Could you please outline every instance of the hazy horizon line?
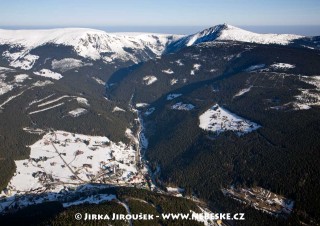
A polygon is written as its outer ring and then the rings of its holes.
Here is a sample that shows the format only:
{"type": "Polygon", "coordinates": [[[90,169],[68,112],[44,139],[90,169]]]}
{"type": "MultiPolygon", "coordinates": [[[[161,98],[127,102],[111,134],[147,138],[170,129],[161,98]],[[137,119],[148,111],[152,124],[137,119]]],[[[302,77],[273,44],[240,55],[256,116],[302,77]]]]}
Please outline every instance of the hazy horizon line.
{"type": "MultiPolygon", "coordinates": [[[[19,25],[0,25],[0,29],[16,30],[27,29],[32,29],[37,30],[43,29],[76,28],[86,28],[97,29],[109,32],[140,32],[155,33],[186,34],[190,34],[195,33],[207,28],[211,27],[216,25],[190,25],[192,26],[184,25],[153,25],[155,26],[147,25],[82,25],[19,25]]],[[[248,30],[253,32],[262,33],[293,34],[309,36],[320,36],[320,25],[237,25],[229,24],[246,30],[248,30]]]]}

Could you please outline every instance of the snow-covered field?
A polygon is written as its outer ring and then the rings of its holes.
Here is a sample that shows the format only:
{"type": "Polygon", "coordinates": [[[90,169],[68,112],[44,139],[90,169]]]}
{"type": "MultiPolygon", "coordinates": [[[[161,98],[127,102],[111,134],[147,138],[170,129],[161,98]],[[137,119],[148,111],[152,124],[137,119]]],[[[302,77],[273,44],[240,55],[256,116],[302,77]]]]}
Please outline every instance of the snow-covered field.
{"type": "Polygon", "coordinates": [[[300,80],[308,84],[315,86],[314,88],[305,89],[299,88],[300,94],[295,96],[294,95],[295,101],[289,102],[282,105],[269,107],[271,108],[269,109],[278,110],[292,109],[294,110],[306,110],[310,109],[314,106],[320,106],[320,76],[299,76],[300,80]]]}
{"type": "Polygon", "coordinates": [[[116,106],[116,108],[115,106],[112,112],[125,112],[125,110],[121,108],[116,106]]]}
{"type": "Polygon", "coordinates": [[[4,57],[8,59],[10,63],[9,65],[15,68],[19,68],[25,70],[29,70],[32,68],[39,56],[28,54],[24,54],[20,52],[12,53],[8,52],[10,51],[6,51],[1,55],[4,57]]]}
{"type": "Polygon", "coordinates": [[[63,76],[60,74],[52,71],[48,69],[41,69],[40,71],[36,72],[34,72],[34,74],[45,77],[50,78],[57,80],[61,79],[63,76]]]}
{"type": "Polygon", "coordinates": [[[170,80],[170,85],[174,85],[174,84],[178,83],[178,79],[177,79],[174,78],[170,80]]]}
{"type": "Polygon", "coordinates": [[[146,85],[150,85],[156,82],[157,81],[157,77],[153,76],[154,75],[151,75],[143,77],[143,80],[146,85]]]}
{"type": "Polygon", "coordinates": [[[176,62],[178,66],[184,66],[184,65],[181,60],[181,59],[174,61],[176,62]]]}
{"type": "Polygon", "coordinates": [[[76,99],[79,104],[82,104],[86,106],[90,106],[89,101],[85,98],[81,97],[77,97],[76,99]]]}
{"type": "Polygon", "coordinates": [[[117,144],[112,142],[106,137],[90,136],[70,133],[65,131],[54,131],[46,133],[39,141],[30,146],[31,151],[29,159],[15,161],[17,168],[16,173],[10,181],[6,189],[6,193],[0,195],[11,196],[17,194],[23,194],[47,192],[58,192],[62,190],[66,187],[76,187],[82,184],[96,182],[113,184],[130,183],[133,181],[140,183],[144,182],[143,177],[138,175],[135,163],[135,149],[122,143],[117,144]]]}
{"type": "Polygon", "coordinates": [[[136,103],[136,107],[139,108],[141,108],[149,106],[149,104],[147,103],[136,103]]]}
{"type": "Polygon", "coordinates": [[[296,67],[296,66],[291,64],[285,63],[274,63],[276,64],[272,64],[270,67],[274,69],[286,69],[284,70],[288,69],[292,69],[296,67]]]}
{"type": "Polygon", "coordinates": [[[30,75],[24,74],[17,74],[19,75],[15,75],[15,77],[14,81],[18,83],[22,83],[23,82],[30,77],[28,76],[30,75]]]}
{"type": "Polygon", "coordinates": [[[173,74],[175,72],[173,70],[169,68],[170,69],[162,70],[163,73],[169,74],[173,74]]]}
{"type": "Polygon", "coordinates": [[[239,136],[253,131],[256,130],[261,127],[261,126],[255,123],[245,119],[221,107],[217,104],[205,112],[199,117],[200,123],[199,127],[207,131],[209,131],[213,132],[218,135],[228,130],[233,131],[239,136]]]}
{"type": "Polygon", "coordinates": [[[235,94],[233,98],[242,96],[243,95],[251,90],[252,86],[248,86],[250,87],[242,89],[237,93],[235,94]]]}
{"type": "Polygon", "coordinates": [[[180,102],[178,103],[177,103],[170,107],[172,108],[170,109],[177,110],[189,111],[195,108],[195,106],[191,104],[187,104],[180,102]]]}
{"type": "Polygon", "coordinates": [[[93,77],[91,78],[97,82],[97,83],[101,85],[105,85],[105,82],[99,78],[95,77],[93,77]]]}
{"type": "Polygon", "coordinates": [[[190,75],[195,75],[195,73],[197,70],[198,72],[201,66],[200,64],[195,64],[194,63],[193,68],[190,73],[190,75]]]}
{"type": "Polygon", "coordinates": [[[9,83],[5,82],[6,76],[4,74],[0,74],[0,95],[2,95],[10,91],[14,88],[14,85],[12,84],[7,84],[9,83]]]}
{"type": "Polygon", "coordinates": [[[81,108],[77,108],[73,110],[68,112],[69,115],[73,117],[78,117],[82,115],[87,113],[88,111],[87,109],[81,108]]]}
{"type": "Polygon", "coordinates": [[[65,59],[58,60],[54,59],[52,62],[52,68],[53,70],[57,70],[63,72],[73,69],[78,68],[85,66],[89,66],[93,64],[85,63],[84,63],[80,60],[72,58],[63,58],[65,59]]]}

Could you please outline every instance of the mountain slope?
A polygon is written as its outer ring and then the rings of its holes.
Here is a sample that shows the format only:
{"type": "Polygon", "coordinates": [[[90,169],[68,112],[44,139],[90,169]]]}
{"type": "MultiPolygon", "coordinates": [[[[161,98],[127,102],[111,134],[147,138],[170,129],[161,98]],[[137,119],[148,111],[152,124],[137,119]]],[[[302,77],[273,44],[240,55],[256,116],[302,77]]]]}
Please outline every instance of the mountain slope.
{"type": "MultiPolygon", "coordinates": [[[[88,58],[93,60],[97,60],[101,59],[106,62],[110,62],[116,59],[124,61],[132,61],[136,63],[145,60],[149,59],[161,54],[166,46],[172,41],[175,40],[182,36],[177,35],[155,34],[143,34],[137,33],[125,34],[109,33],[99,30],[80,28],[68,28],[64,29],[36,30],[0,30],[0,45],[6,45],[10,47],[10,49],[4,52],[2,55],[10,60],[12,66],[22,68],[21,65],[15,62],[23,60],[35,62],[38,58],[38,56],[30,54],[31,51],[39,47],[51,44],[56,45],[71,46],[78,55],[84,58],[88,58]]],[[[32,67],[22,67],[24,69],[29,69],[32,67]]]]}
{"type": "Polygon", "coordinates": [[[217,40],[224,41],[234,41],[254,43],[263,44],[277,44],[286,45],[294,40],[298,39],[303,38],[303,36],[288,34],[259,34],[248,31],[226,24],[221,24],[204,30],[200,32],[184,37],[170,44],[167,49],[167,52],[174,52],[184,47],[217,40]]]}

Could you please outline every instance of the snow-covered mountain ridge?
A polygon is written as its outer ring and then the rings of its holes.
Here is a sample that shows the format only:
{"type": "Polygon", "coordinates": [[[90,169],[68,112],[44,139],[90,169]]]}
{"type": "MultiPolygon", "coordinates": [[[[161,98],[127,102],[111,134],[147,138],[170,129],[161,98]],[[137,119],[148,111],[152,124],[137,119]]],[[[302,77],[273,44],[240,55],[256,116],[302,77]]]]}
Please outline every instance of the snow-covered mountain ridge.
{"type": "Polygon", "coordinates": [[[137,62],[141,60],[135,55],[142,54],[146,58],[155,57],[152,55],[160,55],[164,49],[171,41],[175,41],[181,37],[180,35],[142,33],[138,34],[108,33],[104,31],[82,28],[66,28],[62,29],[34,30],[0,30],[0,45],[8,45],[19,48],[18,52],[3,53],[3,56],[10,58],[14,61],[19,59],[28,55],[32,49],[48,44],[72,46],[79,56],[80,56],[94,60],[102,59],[107,62],[117,59],[125,61],[131,60],[137,62]]]}
{"type": "Polygon", "coordinates": [[[217,25],[209,28],[197,33],[183,37],[178,40],[171,43],[168,47],[167,52],[175,51],[184,47],[199,44],[205,42],[209,42],[218,40],[219,41],[235,41],[252,43],[265,44],[274,44],[285,45],[289,44],[293,41],[299,39],[304,38],[304,36],[297,35],[291,34],[260,34],[244,30],[243,29],[226,24],[220,24],[222,25],[217,25]]]}
{"type": "Polygon", "coordinates": [[[222,24],[209,28],[197,33],[188,36],[169,34],[135,33],[109,33],[99,30],[83,28],[70,28],[39,30],[4,30],[0,29],[0,46],[6,45],[10,47],[2,52],[2,56],[14,67],[30,70],[39,59],[39,56],[29,53],[36,48],[47,45],[60,45],[72,47],[76,54],[84,58],[91,60],[103,60],[106,64],[118,60],[125,62],[131,61],[135,63],[151,59],[164,53],[174,52],[185,47],[218,40],[246,42],[264,44],[276,44],[285,45],[289,44],[295,40],[304,38],[303,36],[287,34],[259,34],[248,31],[226,24],[222,24]]]}

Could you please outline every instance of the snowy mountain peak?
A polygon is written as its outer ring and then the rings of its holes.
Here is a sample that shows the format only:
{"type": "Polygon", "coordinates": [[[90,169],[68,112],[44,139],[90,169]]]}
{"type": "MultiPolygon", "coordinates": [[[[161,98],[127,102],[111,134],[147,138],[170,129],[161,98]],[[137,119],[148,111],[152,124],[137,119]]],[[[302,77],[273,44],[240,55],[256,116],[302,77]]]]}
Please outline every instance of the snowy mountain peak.
{"type": "Polygon", "coordinates": [[[244,42],[263,44],[275,44],[286,45],[290,43],[294,40],[301,38],[303,38],[303,36],[288,34],[260,34],[244,30],[240,28],[227,24],[221,24],[206,29],[197,33],[184,37],[168,46],[167,52],[173,52],[186,46],[190,46],[198,44],[205,42],[209,42],[217,40],[235,41],[244,42]]]}

